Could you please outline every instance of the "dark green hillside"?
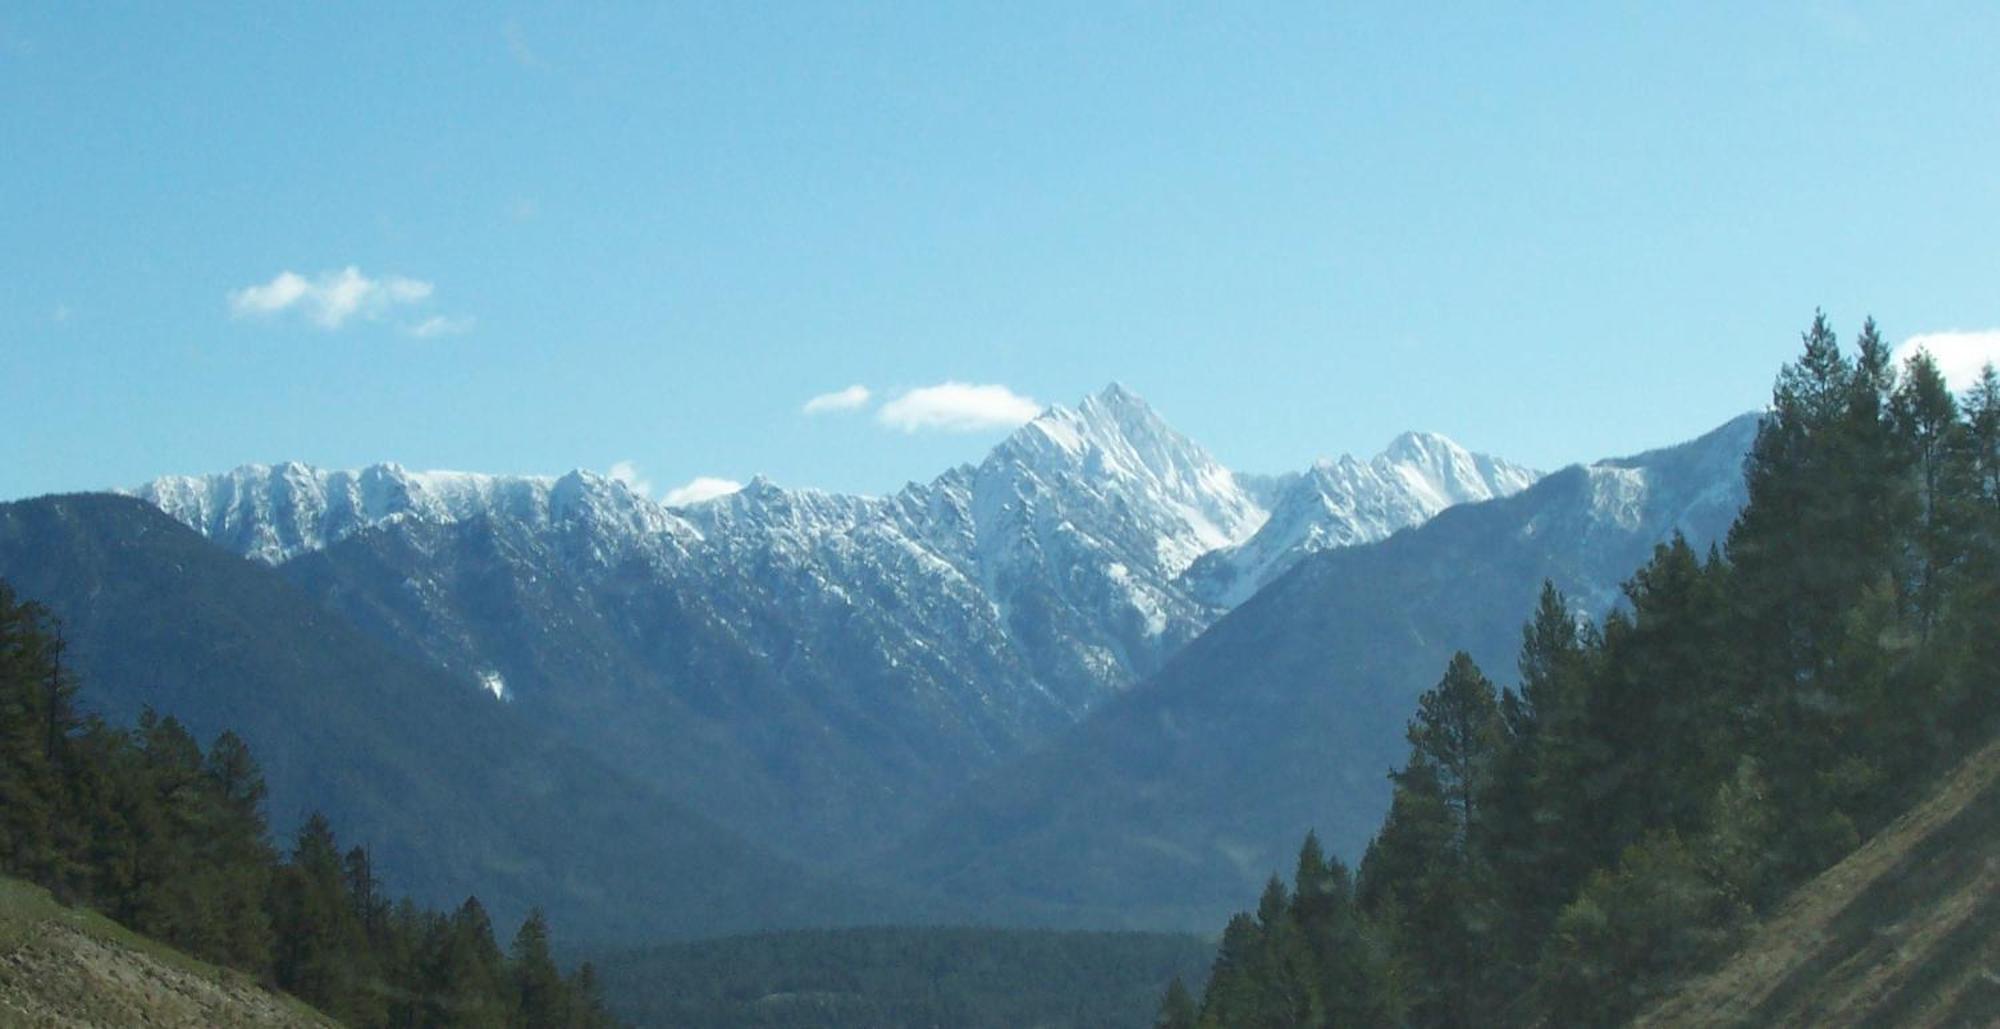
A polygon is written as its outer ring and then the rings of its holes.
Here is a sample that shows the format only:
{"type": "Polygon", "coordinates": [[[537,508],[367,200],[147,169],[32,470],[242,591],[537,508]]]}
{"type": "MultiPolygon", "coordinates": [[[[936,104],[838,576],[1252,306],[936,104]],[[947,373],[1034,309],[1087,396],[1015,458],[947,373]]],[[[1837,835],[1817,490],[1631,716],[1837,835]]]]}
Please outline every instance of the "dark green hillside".
{"type": "Polygon", "coordinates": [[[1667,1024],[1987,1024],[1995,1010],[1995,750],[1987,745],[2000,725],[2000,383],[1992,368],[1960,402],[1921,352],[1898,370],[1872,322],[1847,355],[1822,316],[1805,334],[1803,356],[1783,370],[1744,472],[1749,500],[1722,547],[1702,553],[1678,538],[1660,546],[1626,583],[1627,604],[1597,624],[1581,621],[1550,586],[1520,636],[1518,689],[1499,690],[1467,653],[1455,655],[1409,719],[1391,807],[1356,871],[1324,859],[1309,836],[1292,886],[1273,878],[1256,910],[1230,920],[1206,996],[1169,1021],[1174,1027],[1378,1023],[1440,1026],[1620,1024],[1659,1003],[1667,1024]],[[1685,982],[1721,965],[1718,977],[1682,993],[1685,982]]]}
{"type": "Polygon", "coordinates": [[[1133,933],[1061,932],[956,928],[868,928],[776,933],[646,949],[604,956],[596,961],[609,1005],[621,1016],[642,1027],[700,1027],[704,1029],[884,1029],[943,1026],[959,1029],[1113,1029],[1150,1026],[1159,995],[1177,977],[1198,987],[1214,951],[1212,942],[1189,936],[1133,933]]]}
{"type": "Polygon", "coordinates": [[[508,1024],[553,1029],[594,1029],[607,1024],[588,965],[567,977],[553,964],[548,923],[539,912],[525,919],[503,954],[483,905],[469,897],[450,915],[391,899],[365,846],[343,848],[323,815],[310,816],[283,852],[273,846],[262,807],[267,787],[254,755],[237,734],[224,732],[205,750],[176,719],[146,710],[129,730],[78,711],[74,673],[47,609],[17,597],[0,581],[0,874],[23,877],[35,885],[0,879],[0,1011],[33,1025],[295,1024],[310,1014],[261,996],[256,984],[278,988],[354,1027],[508,1024]]]}
{"type": "Polygon", "coordinates": [[[550,738],[474,686],[399,656],[315,605],[271,570],[227,554],[141,500],[81,494],[0,505],[0,577],[59,616],[86,707],[126,725],[147,705],[179,719],[200,740],[231,728],[247,740],[265,767],[272,827],[286,836],[311,808],[323,810],[349,841],[367,843],[391,887],[431,904],[452,905],[476,892],[506,925],[541,904],[570,939],[658,939],[855,918],[868,901],[848,891],[823,891],[800,872],[550,738]]]}

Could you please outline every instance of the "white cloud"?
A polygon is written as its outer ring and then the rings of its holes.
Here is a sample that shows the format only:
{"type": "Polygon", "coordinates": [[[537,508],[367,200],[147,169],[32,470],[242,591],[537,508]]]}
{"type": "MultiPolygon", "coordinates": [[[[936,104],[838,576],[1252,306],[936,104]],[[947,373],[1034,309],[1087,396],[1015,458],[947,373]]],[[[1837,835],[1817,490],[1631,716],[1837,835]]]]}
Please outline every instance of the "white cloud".
{"type": "Polygon", "coordinates": [[[393,307],[418,303],[429,298],[434,288],[432,283],[400,276],[370,278],[351,265],[339,271],[323,273],[312,280],[289,270],[281,272],[269,282],[233,291],[229,297],[232,312],[238,317],[273,316],[296,308],[321,328],[333,331],[355,316],[374,319],[393,307]]]}
{"type": "Polygon", "coordinates": [[[1003,385],[979,385],[956,382],[946,382],[937,385],[911,389],[883,405],[877,413],[877,419],[883,425],[910,433],[928,430],[966,432],[1015,427],[1034,419],[1043,409],[1035,400],[1015,393],[1003,385]]]}
{"type": "Polygon", "coordinates": [[[2000,367],[2000,328],[1977,331],[1948,331],[1915,335],[1904,341],[1894,352],[1894,358],[1899,366],[1920,348],[1928,352],[1954,392],[1963,392],[1978,382],[1983,368],[1988,362],[2000,367]]]}
{"type": "Polygon", "coordinates": [[[622,460],[613,464],[607,473],[610,478],[622,482],[635,493],[650,498],[653,494],[652,484],[640,472],[636,464],[629,460],[622,460]]]}
{"type": "Polygon", "coordinates": [[[872,396],[871,391],[863,385],[855,384],[844,389],[815,396],[806,401],[801,410],[804,414],[813,415],[824,413],[852,411],[865,406],[872,396]]]}
{"type": "Polygon", "coordinates": [[[662,499],[663,503],[669,506],[684,506],[711,500],[734,493],[743,488],[743,483],[719,477],[698,476],[687,483],[668,491],[662,499]]]}
{"type": "Polygon", "coordinates": [[[434,315],[404,327],[405,333],[413,337],[425,339],[465,333],[473,328],[475,320],[468,316],[455,316],[434,315]]]}

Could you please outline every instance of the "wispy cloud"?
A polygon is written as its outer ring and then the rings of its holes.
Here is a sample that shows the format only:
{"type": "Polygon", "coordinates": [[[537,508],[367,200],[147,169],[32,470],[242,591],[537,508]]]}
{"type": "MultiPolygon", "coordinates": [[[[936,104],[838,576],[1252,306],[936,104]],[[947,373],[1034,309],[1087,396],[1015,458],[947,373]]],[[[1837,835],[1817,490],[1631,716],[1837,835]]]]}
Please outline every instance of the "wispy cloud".
{"type": "Polygon", "coordinates": [[[1911,336],[1895,349],[1894,358],[1899,365],[1920,349],[1928,352],[1937,365],[1952,390],[1962,392],[1977,382],[1985,365],[1991,363],[2000,366],[2000,328],[1974,331],[1944,331],[1911,336]]]}
{"type": "Polygon", "coordinates": [[[627,459],[613,463],[607,473],[610,478],[622,482],[634,492],[650,499],[654,493],[651,482],[643,476],[635,462],[627,459]]]}
{"type": "Polygon", "coordinates": [[[322,329],[336,330],[353,318],[373,319],[396,307],[419,303],[429,298],[435,289],[430,282],[400,276],[368,277],[352,265],[338,271],[322,273],[312,280],[286,269],[268,282],[234,291],[228,296],[231,309],[236,317],[270,317],[297,309],[322,329]]]}
{"type": "Polygon", "coordinates": [[[462,334],[470,331],[475,326],[475,319],[468,316],[455,316],[433,315],[404,327],[405,334],[416,338],[425,339],[462,334]]]}
{"type": "Polygon", "coordinates": [[[863,385],[855,384],[841,390],[817,395],[806,401],[801,410],[805,415],[815,415],[825,413],[853,411],[865,407],[872,395],[871,391],[863,385]]]}
{"type": "Polygon", "coordinates": [[[680,486],[668,491],[662,499],[663,503],[669,506],[683,506],[700,503],[731,494],[743,488],[743,483],[724,478],[699,476],[680,486]]]}
{"type": "Polygon", "coordinates": [[[966,432],[1015,427],[1035,418],[1043,409],[1039,403],[1002,385],[979,385],[952,381],[909,390],[884,404],[877,412],[877,420],[883,425],[909,433],[931,430],[953,432],[966,432]]]}

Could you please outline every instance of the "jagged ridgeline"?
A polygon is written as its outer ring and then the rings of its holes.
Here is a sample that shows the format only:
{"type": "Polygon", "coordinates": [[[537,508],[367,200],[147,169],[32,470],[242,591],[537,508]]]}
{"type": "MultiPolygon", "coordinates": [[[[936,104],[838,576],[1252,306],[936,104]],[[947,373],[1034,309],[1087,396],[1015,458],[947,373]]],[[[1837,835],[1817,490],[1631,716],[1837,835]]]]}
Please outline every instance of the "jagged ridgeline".
{"type": "Polygon", "coordinates": [[[1325,461],[1300,474],[1271,478],[1235,474],[1131,392],[1115,385],[1024,424],[982,459],[876,498],[781,487],[761,478],[727,497],[671,509],[589,471],[548,478],[414,471],[387,464],[346,472],[290,464],[150,482],[134,492],[222,548],[267,566],[319,606],[390,648],[489,691],[544,735],[569,742],[696,814],[809,867],[842,875],[873,858],[972,781],[1065,734],[1083,717],[1152,673],[1242,597],[1312,552],[1383,538],[1455,504],[1514,494],[1539,476],[1438,437],[1405,433],[1374,458],[1325,461]]]}
{"type": "MultiPolygon", "coordinates": [[[[1890,931],[1917,941],[1949,928],[1991,953],[1991,904],[1957,904],[1980,879],[1942,872],[1951,841],[1990,822],[1991,789],[1948,786],[1866,855],[1855,853],[1994,733],[2000,708],[2000,383],[1992,369],[1960,399],[1921,353],[1898,369],[1871,321],[1847,353],[1822,315],[1804,335],[1804,355],[1783,370],[1744,471],[1749,500],[1723,545],[1702,554],[1678,538],[1660,546],[1625,586],[1625,602],[1599,625],[1580,618],[1561,594],[1546,588],[1523,634],[1516,687],[1502,689],[1461,653],[1419,702],[1389,813],[1355,872],[1306,839],[1292,886],[1273,879],[1256,910],[1230,921],[1204,996],[1176,988],[1162,1002],[1161,1026],[1605,1024],[1624,1022],[1739,947],[1803,946],[1753,925],[1830,924],[1826,954],[1744,954],[1726,982],[1753,982],[1760,967],[1785,967],[1797,975],[1764,986],[1772,1011],[1811,1012],[1808,1021],[1861,1017],[1864,1004],[1895,998],[1899,1020],[1987,1021],[2000,1012],[2000,998],[1960,971],[1930,978],[1965,989],[1928,991],[1921,963],[1880,959],[1862,970],[1883,977],[1861,989],[1852,963],[1890,931]],[[1864,925],[1837,925],[1814,913],[1853,884],[1806,882],[1851,854],[1900,905],[1852,908],[1864,925]],[[1977,819],[1930,811],[1956,792],[1977,798],[1977,819]],[[1808,1004],[1816,979],[1847,974],[1829,1007],[1808,1004]]],[[[1712,992],[1662,1012],[1720,1011],[1712,992]]]]}
{"type": "MultiPolygon", "coordinates": [[[[366,846],[343,849],[325,818],[310,816],[283,855],[268,843],[263,776],[249,749],[235,733],[223,732],[205,751],[177,720],[145,711],[130,730],[79,714],[73,702],[78,683],[65,665],[62,640],[45,611],[0,582],[0,871],[46,887],[59,900],[96,909],[135,931],[196,958],[245,973],[353,1026],[446,1025],[586,1026],[608,1024],[588,965],[565,977],[551,959],[549,927],[538,911],[527,917],[504,954],[480,901],[471,897],[449,914],[391,901],[378,881],[366,846]]],[[[65,1012],[119,1010],[89,1006],[65,1012]]]]}

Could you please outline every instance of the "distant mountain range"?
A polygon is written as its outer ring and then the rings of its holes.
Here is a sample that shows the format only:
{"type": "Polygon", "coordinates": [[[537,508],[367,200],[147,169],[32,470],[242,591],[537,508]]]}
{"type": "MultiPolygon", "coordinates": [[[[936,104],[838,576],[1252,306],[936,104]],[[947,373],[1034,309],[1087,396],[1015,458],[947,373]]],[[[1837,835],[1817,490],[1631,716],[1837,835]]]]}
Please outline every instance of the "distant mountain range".
{"type": "Polygon", "coordinates": [[[950,895],[1001,912],[1034,912],[1060,924],[1189,927],[1220,924],[1294,859],[1300,838],[1315,828],[1332,851],[1354,862],[1388,805],[1387,772],[1408,754],[1403,732],[1419,693],[1435,684],[1454,650],[1468,650],[1497,681],[1512,684],[1520,634],[1546,578],[1565,591],[1581,615],[1602,616],[1618,598],[1618,585],[1649,557],[1654,544],[1679,532],[1700,548],[1722,537],[1744,501],[1741,464],[1756,432],[1757,416],[1745,415],[1690,443],[1633,457],[1564,469],[1511,497],[1448,509],[1423,525],[1370,545],[1331,549],[1311,556],[1211,627],[1145,683],[1106,704],[1066,736],[966,789],[952,808],[902,846],[886,865],[898,878],[938,884],[950,895]]]}
{"type": "Polygon", "coordinates": [[[273,764],[274,802],[327,807],[345,825],[399,836],[381,867],[413,893],[476,882],[521,899],[549,892],[595,935],[629,937],[648,918],[670,935],[887,918],[1211,929],[1258,887],[1309,825],[1350,856],[1378,821],[1412,701],[1460,646],[1508,680],[1515,635],[1544,576],[1599,614],[1654,543],[1679,530],[1702,543],[1723,532],[1741,501],[1740,466],[1756,421],[1747,417],[1679,448],[1541,475],[1430,435],[1404,434],[1371,459],[1339,458],[1276,477],[1236,474],[1116,385],[1028,422],[982,459],[880,498],[782,488],[762,478],[722,499],[671,509],[590,471],[549,478],[277,465],[152,481],[121,497],[48,498],[0,509],[0,574],[77,626],[95,701],[120,718],[149,701],[209,732],[237,723],[273,764]],[[605,899],[620,847],[653,867],[685,870],[643,910],[605,899]],[[165,614],[184,607],[207,619],[176,635],[165,614]],[[718,864],[726,885],[687,895],[718,864]]]}
{"type": "Polygon", "coordinates": [[[987,458],[883,498],[783,489],[763,479],[712,502],[670,510],[607,478],[581,471],[553,479],[410,471],[386,464],[348,473],[284,464],[151,482],[134,492],[233,552],[273,565],[322,604],[393,646],[492,690],[525,713],[691,807],[805,861],[838,866],[874,852],[977,773],[1029,751],[1160,665],[1257,584],[1317,549],[1378,539],[1455,503],[1513,493],[1535,473],[1463,450],[1442,437],[1405,435],[1374,460],[1324,462],[1274,491],[1275,519],[1253,488],[1116,384],[1072,408],[1053,407],[1002,442],[987,458]]]}

